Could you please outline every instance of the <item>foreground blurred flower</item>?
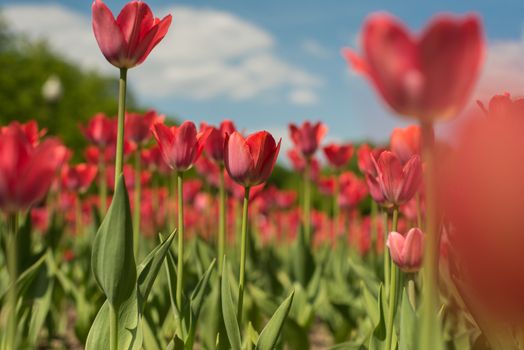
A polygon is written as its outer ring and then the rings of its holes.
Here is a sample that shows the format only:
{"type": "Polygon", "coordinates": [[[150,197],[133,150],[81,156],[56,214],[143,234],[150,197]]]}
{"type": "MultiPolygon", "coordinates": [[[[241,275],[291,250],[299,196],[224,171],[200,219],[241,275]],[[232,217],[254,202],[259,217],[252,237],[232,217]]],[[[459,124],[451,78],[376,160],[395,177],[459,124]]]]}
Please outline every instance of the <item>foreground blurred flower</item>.
{"type": "Polygon", "coordinates": [[[377,175],[366,174],[366,179],[371,195],[376,202],[386,207],[397,207],[409,201],[417,192],[422,182],[422,167],[419,155],[412,156],[408,162],[403,166],[397,156],[389,151],[383,151],[377,160],[373,159],[377,175]]]}
{"type": "Polygon", "coordinates": [[[266,182],[272,172],[277,159],[281,143],[280,139],[277,145],[271,134],[265,131],[261,131],[250,135],[245,139],[240,133],[236,131],[226,137],[226,143],[224,153],[225,166],[230,177],[238,183],[246,187],[254,186],[266,182]]]}
{"type": "Polygon", "coordinates": [[[62,186],[69,191],[81,193],[85,193],[95,178],[97,174],[97,168],[95,165],[82,163],[72,166],[65,167],[62,169],[61,178],[62,186]]]}
{"type": "Polygon", "coordinates": [[[305,158],[309,158],[315,153],[319,146],[321,141],[327,132],[327,128],[324,123],[318,122],[316,124],[312,124],[308,121],[306,121],[300,126],[293,124],[289,124],[290,135],[293,142],[295,146],[302,154],[305,158]]]}
{"type": "Polygon", "coordinates": [[[345,144],[341,145],[332,143],[327,146],[323,148],[324,153],[330,165],[338,169],[344,167],[348,164],[352,157],[353,153],[353,146],[350,144],[345,144]]]}
{"type": "Polygon", "coordinates": [[[392,260],[402,271],[410,273],[418,271],[422,265],[423,249],[423,243],[424,239],[422,231],[418,228],[413,228],[408,231],[405,237],[401,234],[397,232],[391,232],[388,237],[386,244],[389,249],[392,260]]]}
{"type": "Polygon", "coordinates": [[[407,28],[395,18],[385,13],[378,13],[371,16],[366,22],[362,31],[363,57],[359,56],[349,49],[344,49],[343,54],[356,71],[366,76],[389,106],[401,116],[416,118],[422,121],[433,121],[439,119],[445,119],[455,116],[467,100],[479,73],[483,56],[484,46],[479,18],[470,15],[461,19],[445,15],[435,18],[418,37],[409,32],[407,28]]]}
{"type": "Polygon", "coordinates": [[[169,127],[163,124],[158,123],[153,126],[153,134],[161,150],[164,160],[170,168],[178,172],[186,171],[192,167],[202,152],[208,135],[210,131],[206,129],[198,134],[195,124],[189,121],[185,121],[179,126],[175,126],[169,127]]]}
{"type": "Polygon", "coordinates": [[[390,140],[390,147],[392,152],[395,153],[400,160],[403,165],[414,155],[421,155],[421,131],[419,126],[415,125],[412,125],[405,128],[394,128],[390,140]]]}
{"type": "MultiPolygon", "coordinates": [[[[38,123],[33,120],[31,120],[24,124],[19,124],[22,129],[24,132],[31,145],[36,146],[39,142],[41,137],[42,137],[47,133],[47,129],[39,129],[38,123]]],[[[4,131],[5,130],[6,130],[10,127],[0,127],[0,136],[4,131]]],[[[17,123],[19,122],[15,122],[13,123],[17,123]]]]}
{"type": "Polygon", "coordinates": [[[105,57],[110,63],[119,68],[131,68],[140,64],[145,60],[155,46],[161,41],[168,31],[172,18],[169,14],[161,20],[155,17],[149,7],[145,2],[137,1],[132,1],[126,4],[116,19],[108,7],[100,0],[94,0],[92,7],[92,24],[94,33],[100,49],[105,57]]]}
{"type": "Polygon", "coordinates": [[[62,164],[67,153],[67,149],[56,139],[49,138],[35,146],[28,138],[22,126],[16,121],[3,129],[0,139],[0,210],[9,213],[26,210],[33,204],[42,199],[48,191],[53,181],[57,170],[62,164]]]}
{"type": "Polygon", "coordinates": [[[476,102],[488,117],[495,117],[499,118],[508,117],[517,117],[524,114],[524,98],[512,99],[510,93],[503,93],[505,94],[496,95],[491,98],[487,107],[480,101],[476,102]]]}

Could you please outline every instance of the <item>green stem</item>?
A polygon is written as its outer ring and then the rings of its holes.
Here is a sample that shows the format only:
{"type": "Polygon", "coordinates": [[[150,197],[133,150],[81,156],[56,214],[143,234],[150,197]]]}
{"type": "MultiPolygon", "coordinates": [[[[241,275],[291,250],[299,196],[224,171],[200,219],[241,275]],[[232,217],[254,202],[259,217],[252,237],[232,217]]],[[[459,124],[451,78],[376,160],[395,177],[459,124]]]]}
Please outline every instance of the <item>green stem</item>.
{"type": "Polygon", "coordinates": [[[407,274],[407,286],[406,286],[408,298],[410,303],[413,308],[413,310],[416,310],[416,291],[415,278],[415,274],[407,274]]]}
{"type": "Polygon", "coordinates": [[[425,164],[425,187],[426,221],[425,225],[426,241],[424,256],[423,275],[422,321],[422,335],[421,333],[422,346],[426,345],[432,347],[436,340],[437,336],[436,332],[441,328],[436,326],[437,318],[436,312],[437,310],[437,300],[438,282],[437,278],[438,268],[438,259],[439,237],[437,230],[437,216],[435,204],[436,193],[435,192],[435,169],[433,149],[433,142],[434,134],[432,122],[421,122],[423,154],[425,164]]]}
{"type": "Polygon", "coordinates": [[[416,194],[416,198],[417,214],[417,224],[418,228],[422,229],[422,209],[421,205],[422,205],[421,201],[421,197],[420,192],[416,194]]]}
{"type": "MultiPolygon", "coordinates": [[[[386,350],[394,350],[394,346],[392,347],[393,334],[394,330],[394,321],[396,312],[397,298],[398,281],[399,275],[398,267],[390,260],[390,268],[391,270],[390,281],[388,311],[387,327],[386,340],[386,350]]],[[[393,214],[392,231],[397,231],[398,217],[398,209],[394,207],[393,214]]],[[[391,259],[391,255],[389,254],[389,259],[391,259]]]]}
{"type": "Polygon", "coordinates": [[[18,294],[16,281],[18,277],[18,258],[17,253],[18,249],[17,244],[18,220],[18,214],[16,213],[8,215],[7,249],[6,253],[7,255],[7,262],[10,279],[10,287],[8,293],[8,302],[10,314],[8,318],[7,333],[7,349],[16,349],[18,340],[17,333],[17,328],[18,324],[16,308],[18,299],[18,294]]]}
{"type": "Polygon", "coordinates": [[[178,253],[177,276],[176,297],[177,307],[182,311],[182,299],[183,283],[184,273],[183,269],[184,245],[184,222],[183,199],[183,172],[177,172],[177,187],[178,195],[177,193],[178,207],[178,253]]]}
{"type": "Polygon", "coordinates": [[[311,175],[310,177],[311,169],[311,160],[308,158],[306,161],[304,172],[304,199],[303,218],[303,222],[306,241],[310,245],[312,244],[311,229],[311,175]]]}
{"type": "Polygon", "coordinates": [[[225,212],[226,204],[225,184],[224,175],[224,168],[222,164],[220,167],[220,173],[219,196],[219,221],[218,244],[218,271],[220,276],[222,272],[222,267],[225,250],[225,242],[226,220],[226,210],[225,212]]]}
{"type": "Polygon", "coordinates": [[[177,201],[176,198],[177,197],[176,190],[176,181],[177,181],[176,177],[176,173],[174,173],[168,177],[169,197],[167,201],[168,205],[168,209],[174,208],[174,212],[169,214],[167,217],[168,217],[168,227],[169,227],[168,231],[172,231],[175,225],[174,219],[177,211],[176,212],[176,207],[175,205],[177,201]]]}
{"type": "Polygon", "coordinates": [[[371,214],[370,212],[371,220],[370,228],[371,240],[371,251],[370,253],[372,265],[375,270],[376,265],[377,257],[376,251],[377,253],[377,224],[376,219],[377,221],[378,206],[376,202],[372,200],[371,203],[371,214]]]}
{"type": "Polygon", "coordinates": [[[100,214],[102,218],[105,216],[107,203],[107,189],[106,170],[105,153],[105,149],[101,148],[100,151],[98,166],[99,166],[99,186],[100,214]]]}
{"type": "Polygon", "coordinates": [[[126,97],[127,72],[127,68],[121,68],[120,71],[119,88],[118,111],[117,138],[116,150],[115,169],[115,189],[119,177],[122,172],[123,166],[123,152],[124,130],[125,115],[126,97]]]}
{"type": "Polygon", "coordinates": [[[383,248],[384,262],[384,281],[385,295],[387,296],[389,295],[390,277],[390,258],[389,251],[385,245],[386,240],[389,233],[389,227],[388,229],[389,221],[389,217],[388,213],[386,209],[384,209],[383,218],[384,216],[384,244],[383,248]]]}
{"type": "Polygon", "coordinates": [[[110,329],[110,350],[118,350],[118,307],[116,307],[111,303],[109,303],[109,309],[110,325],[109,323],[110,329]]]}
{"type": "Polygon", "coordinates": [[[135,260],[138,261],[139,246],[141,215],[140,208],[141,210],[141,167],[140,150],[139,146],[135,154],[135,167],[134,200],[133,227],[133,234],[134,252],[135,260]]]}
{"type": "Polygon", "coordinates": [[[339,205],[340,187],[340,177],[338,171],[335,175],[334,189],[333,202],[333,241],[332,243],[334,247],[336,245],[336,241],[339,233],[339,227],[340,209],[339,205]]]}
{"type": "Polygon", "coordinates": [[[240,263],[239,286],[238,306],[237,313],[237,317],[239,326],[243,325],[242,324],[242,316],[243,300],[245,277],[245,265],[246,261],[247,239],[248,208],[250,188],[249,186],[245,188],[245,193],[243,203],[242,221],[241,238],[241,252],[240,263]]]}

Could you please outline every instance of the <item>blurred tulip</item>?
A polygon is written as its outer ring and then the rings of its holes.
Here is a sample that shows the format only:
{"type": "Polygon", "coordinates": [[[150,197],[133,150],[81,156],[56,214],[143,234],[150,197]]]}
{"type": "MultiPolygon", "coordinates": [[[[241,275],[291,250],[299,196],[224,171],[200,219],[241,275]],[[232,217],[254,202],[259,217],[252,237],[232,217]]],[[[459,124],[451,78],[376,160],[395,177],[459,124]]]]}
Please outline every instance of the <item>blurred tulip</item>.
{"type": "Polygon", "coordinates": [[[235,126],[233,122],[229,120],[223,120],[220,125],[218,129],[212,126],[203,125],[200,129],[210,129],[209,137],[207,139],[205,146],[205,151],[208,157],[214,161],[220,164],[224,162],[224,145],[226,136],[231,134],[236,130],[235,126]]]}
{"type": "Polygon", "coordinates": [[[397,207],[409,201],[417,192],[422,182],[422,167],[419,155],[413,156],[403,167],[396,155],[388,151],[383,151],[377,160],[373,159],[377,175],[366,174],[366,179],[370,193],[374,200],[378,203],[386,207],[397,207]]]}
{"type": "Polygon", "coordinates": [[[363,180],[356,177],[354,173],[348,171],[341,174],[340,177],[340,194],[338,200],[339,204],[342,208],[351,209],[355,208],[365,197],[368,193],[367,187],[363,180]]]}
{"type": "Polygon", "coordinates": [[[290,135],[293,142],[295,146],[301,153],[304,157],[309,158],[314,154],[319,146],[321,141],[327,132],[327,128],[325,124],[321,122],[317,122],[316,124],[312,124],[308,121],[306,121],[300,126],[293,124],[289,124],[290,135]]]}
{"type": "Polygon", "coordinates": [[[391,134],[390,143],[390,148],[393,153],[395,153],[400,160],[403,165],[414,155],[421,155],[421,131],[419,126],[415,125],[412,125],[405,128],[395,128],[391,134]]]}
{"type": "Polygon", "coordinates": [[[125,119],[125,135],[126,139],[132,142],[137,145],[145,144],[149,139],[151,134],[151,130],[152,126],[156,123],[160,123],[164,121],[165,116],[157,114],[155,110],[150,110],[144,114],[134,113],[127,113],[125,119]]]}
{"type": "Polygon", "coordinates": [[[490,100],[487,109],[481,101],[476,102],[488,117],[509,117],[521,115],[524,115],[524,98],[512,99],[510,93],[503,93],[505,94],[497,95],[493,96],[490,100]]]}
{"type": "MultiPolygon", "coordinates": [[[[47,133],[47,129],[39,129],[38,123],[34,120],[30,120],[29,122],[23,124],[19,124],[32,146],[36,146],[39,142],[41,137],[42,137],[47,133]]],[[[0,136],[4,131],[8,129],[8,127],[0,127],[0,136]]],[[[15,121],[11,123],[19,123],[15,121]]]]}
{"type": "Polygon", "coordinates": [[[333,143],[323,148],[324,153],[328,161],[331,166],[339,169],[347,166],[352,157],[353,153],[353,145],[349,144],[345,144],[341,145],[333,143]]]}
{"type": "Polygon", "coordinates": [[[67,190],[80,193],[85,193],[95,178],[97,174],[97,167],[94,165],[83,163],[72,166],[67,166],[63,168],[61,174],[61,178],[62,186],[67,190]]]}
{"type": "Polygon", "coordinates": [[[2,134],[0,138],[0,209],[7,213],[15,213],[22,210],[27,210],[30,206],[43,198],[48,191],[54,179],[57,170],[62,164],[67,153],[67,149],[56,139],[49,138],[35,146],[28,138],[22,126],[18,122],[13,122],[2,130],[2,134]]]}
{"type": "Polygon", "coordinates": [[[94,33],[100,49],[105,57],[110,63],[119,68],[131,68],[140,64],[145,60],[152,50],[163,38],[166,34],[171,23],[172,18],[169,14],[161,20],[154,17],[152,12],[147,4],[141,1],[132,1],[126,4],[116,19],[114,17],[110,9],[100,0],[95,0],[92,5],[92,24],[94,33]]]}
{"type": "Polygon", "coordinates": [[[388,236],[386,244],[389,249],[392,260],[402,271],[411,273],[419,270],[422,264],[423,252],[424,251],[423,247],[424,239],[422,231],[418,228],[411,228],[408,232],[405,237],[401,234],[397,232],[391,232],[388,236]]]}
{"type": "Polygon", "coordinates": [[[175,126],[169,127],[163,124],[158,123],[153,126],[153,134],[159,146],[165,161],[170,168],[178,172],[186,171],[192,167],[202,152],[207,138],[209,134],[209,129],[198,133],[194,124],[189,121],[185,121],[179,126],[175,126]]]}
{"type": "Polygon", "coordinates": [[[104,148],[110,144],[116,142],[116,125],[115,120],[108,118],[104,113],[98,113],[89,120],[86,126],[81,126],[81,130],[89,142],[101,148],[104,148]]]}
{"type": "Polygon", "coordinates": [[[317,183],[318,189],[321,194],[325,196],[330,196],[334,194],[335,188],[335,178],[331,176],[327,177],[321,177],[317,179],[317,183]]]}
{"type": "Polygon", "coordinates": [[[265,131],[256,132],[245,138],[238,132],[236,131],[226,137],[226,142],[224,156],[225,166],[230,177],[238,183],[246,187],[251,187],[266,182],[272,172],[277,159],[281,143],[280,139],[277,145],[271,134],[265,131]]]}
{"type": "Polygon", "coordinates": [[[376,172],[374,164],[372,158],[378,159],[380,155],[384,150],[383,148],[379,148],[373,149],[367,144],[362,144],[358,149],[357,154],[358,166],[362,174],[371,174],[376,177],[376,172]]]}
{"type": "Polygon", "coordinates": [[[460,18],[447,15],[442,15],[432,20],[419,37],[414,35],[398,20],[386,13],[378,13],[370,16],[364,25],[362,33],[363,58],[359,56],[349,49],[343,49],[343,54],[354,70],[364,75],[369,79],[385,101],[394,111],[403,116],[430,122],[439,119],[445,119],[455,116],[466,102],[480,71],[484,50],[484,44],[480,21],[476,16],[470,15],[460,18]]]}

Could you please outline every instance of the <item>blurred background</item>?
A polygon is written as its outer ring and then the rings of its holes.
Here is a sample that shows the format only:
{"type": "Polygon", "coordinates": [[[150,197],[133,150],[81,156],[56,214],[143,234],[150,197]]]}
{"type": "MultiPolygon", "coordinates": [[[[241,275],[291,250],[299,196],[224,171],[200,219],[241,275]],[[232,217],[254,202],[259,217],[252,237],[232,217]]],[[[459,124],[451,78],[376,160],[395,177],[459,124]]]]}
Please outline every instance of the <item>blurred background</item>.
{"type": "MultiPolygon", "coordinates": [[[[215,124],[225,118],[233,119],[238,127],[247,131],[266,129],[284,140],[284,149],[289,147],[287,124],[307,119],[324,121],[330,129],[327,141],[341,140],[386,142],[393,126],[407,125],[408,121],[390,117],[387,109],[379,103],[370,85],[360,77],[350,72],[340,53],[341,48],[347,46],[359,49],[359,29],[368,14],[379,10],[391,12],[417,31],[434,13],[442,11],[460,14],[475,12],[481,16],[485,26],[488,50],[483,73],[472,99],[486,99],[493,94],[507,91],[516,96],[524,94],[524,2],[519,0],[505,1],[371,1],[284,1],[203,0],[181,1],[149,0],[155,16],[173,15],[174,21],[169,33],[143,65],[130,71],[129,78],[131,92],[127,109],[139,111],[154,108],[176,120],[206,121],[215,124]]],[[[0,6],[0,122],[4,124],[13,119],[23,120],[36,119],[53,134],[59,134],[70,147],[77,148],[85,145],[77,126],[99,111],[115,115],[118,70],[106,62],[98,48],[91,27],[91,0],[22,1],[1,0],[0,6]]],[[[126,1],[106,0],[107,4],[116,15],[126,1]]]]}

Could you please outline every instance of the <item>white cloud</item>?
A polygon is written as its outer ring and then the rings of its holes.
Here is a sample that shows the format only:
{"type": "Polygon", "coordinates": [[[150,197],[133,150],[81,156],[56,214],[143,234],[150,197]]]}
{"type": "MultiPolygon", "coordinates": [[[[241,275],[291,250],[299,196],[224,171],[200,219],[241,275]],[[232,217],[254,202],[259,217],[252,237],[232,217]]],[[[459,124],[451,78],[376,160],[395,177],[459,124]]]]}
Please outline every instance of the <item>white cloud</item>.
{"type": "Polygon", "coordinates": [[[289,97],[289,101],[297,105],[307,106],[312,105],[318,102],[318,97],[315,93],[314,91],[307,89],[297,89],[290,92],[289,97]]]}
{"type": "Polygon", "coordinates": [[[332,56],[332,52],[317,41],[313,39],[307,39],[302,42],[301,46],[304,51],[309,54],[315,57],[324,59],[329,57],[332,56]]]}
{"type": "MultiPolygon", "coordinates": [[[[159,44],[141,67],[130,71],[131,85],[138,94],[150,99],[174,96],[191,99],[227,98],[233,100],[240,100],[254,98],[266,93],[285,90],[289,91],[306,90],[316,97],[314,89],[321,85],[321,79],[279,58],[275,53],[275,39],[265,30],[228,12],[211,9],[186,6],[179,6],[167,10],[155,11],[160,17],[168,13],[173,13],[173,24],[164,40],[159,44]]],[[[2,12],[15,31],[22,32],[34,39],[45,39],[58,52],[87,68],[115,74],[114,68],[106,62],[99,50],[92,33],[90,17],[56,4],[34,4],[23,5],[5,5],[2,12]]],[[[293,98],[288,102],[297,103],[293,98]]]]}

